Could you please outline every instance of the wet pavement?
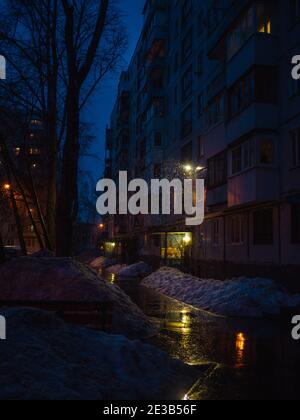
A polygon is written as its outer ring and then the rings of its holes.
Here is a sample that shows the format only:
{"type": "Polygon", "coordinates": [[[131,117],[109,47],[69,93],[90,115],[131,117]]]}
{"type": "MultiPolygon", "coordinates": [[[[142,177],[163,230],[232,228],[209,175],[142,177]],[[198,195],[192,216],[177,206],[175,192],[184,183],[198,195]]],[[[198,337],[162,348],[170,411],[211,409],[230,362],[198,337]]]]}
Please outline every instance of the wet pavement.
{"type": "MultiPolygon", "coordinates": [[[[134,279],[119,284],[131,297],[134,302],[142,309],[144,313],[153,319],[160,331],[160,335],[150,341],[154,344],[167,352],[172,356],[178,358],[189,364],[202,366],[199,380],[186,396],[188,400],[296,400],[300,399],[300,342],[292,341],[290,320],[282,321],[253,320],[245,319],[232,319],[215,316],[202,312],[163,296],[141,286],[134,279]]],[[[116,277],[110,275],[107,279],[113,283],[117,281],[116,277]]]]}

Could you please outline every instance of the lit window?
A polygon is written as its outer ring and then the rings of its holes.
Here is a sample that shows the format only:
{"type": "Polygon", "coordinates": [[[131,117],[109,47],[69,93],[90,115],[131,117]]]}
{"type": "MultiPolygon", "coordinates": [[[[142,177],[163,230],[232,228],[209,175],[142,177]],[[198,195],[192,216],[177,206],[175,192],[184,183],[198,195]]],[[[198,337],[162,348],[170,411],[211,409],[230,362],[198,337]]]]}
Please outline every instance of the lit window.
{"type": "Polygon", "coordinates": [[[29,148],[28,151],[29,155],[35,156],[40,155],[40,149],[38,148],[29,148]]]}
{"type": "Polygon", "coordinates": [[[16,147],[15,146],[14,151],[15,156],[19,156],[21,152],[21,148],[20,147],[16,147]]]}

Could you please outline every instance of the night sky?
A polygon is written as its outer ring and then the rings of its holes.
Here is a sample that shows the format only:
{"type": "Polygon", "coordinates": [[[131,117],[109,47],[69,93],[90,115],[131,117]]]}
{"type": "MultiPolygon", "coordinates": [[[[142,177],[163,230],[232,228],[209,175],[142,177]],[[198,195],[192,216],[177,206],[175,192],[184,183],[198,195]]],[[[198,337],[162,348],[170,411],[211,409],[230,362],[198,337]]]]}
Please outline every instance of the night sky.
{"type": "MultiPolygon", "coordinates": [[[[95,159],[86,159],[82,164],[82,168],[90,170],[92,168],[95,179],[102,176],[103,168],[105,133],[106,124],[109,124],[110,114],[116,98],[119,74],[105,80],[99,90],[95,95],[93,101],[91,101],[85,112],[85,119],[89,122],[93,124],[93,132],[97,137],[90,153],[97,155],[101,162],[95,159]]],[[[129,64],[142,28],[143,18],[142,11],[146,0],[119,0],[119,4],[123,14],[124,14],[124,22],[128,28],[129,42],[129,46],[124,59],[126,64],[124,66],[125,68],[129,64]]]]}

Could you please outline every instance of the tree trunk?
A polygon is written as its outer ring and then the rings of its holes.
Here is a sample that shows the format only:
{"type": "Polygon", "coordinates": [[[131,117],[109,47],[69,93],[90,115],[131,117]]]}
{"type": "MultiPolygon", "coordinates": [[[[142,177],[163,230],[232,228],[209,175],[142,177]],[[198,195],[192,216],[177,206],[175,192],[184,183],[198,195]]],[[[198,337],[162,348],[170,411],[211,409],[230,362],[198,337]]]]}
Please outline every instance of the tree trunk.
{"type": "Polygon", "coordinates": [[[0,231],[0,263],[6,262],[5,261],[6,259],[4,247],[4,244],[1,233],[0,231]]]}

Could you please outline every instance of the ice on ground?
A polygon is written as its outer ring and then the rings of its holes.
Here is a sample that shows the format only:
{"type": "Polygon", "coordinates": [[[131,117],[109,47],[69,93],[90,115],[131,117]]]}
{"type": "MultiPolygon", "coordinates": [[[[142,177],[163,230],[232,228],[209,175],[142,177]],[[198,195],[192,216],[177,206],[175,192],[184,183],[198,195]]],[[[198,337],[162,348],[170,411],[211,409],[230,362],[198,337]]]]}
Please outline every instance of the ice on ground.
{"type": "Polygon", "coordinates": [[[293,308],[300,304],[300,295],[291,295],[286,292],[275,282],[269,279],[251,278],[241,278],[224,281],[214,280],[202,280],[172,268],[163,267],[145,279],[141,284],[147,287],[154,289],[158,292],[204,310],[227,316],[236,317],[241,317],[260,318],[269,315],[280,315],[281,308],[288,307],[293,308]]]}
{"type": "Polygon", "coordinates": [[[113,305],[113,320],[112,332],[125,335],[131,338],[144,337],[155,334],[156,330],[150,321],[143,313],[119,287],[110,284],[100,277],[91,269],[75,260],[68,258],[44,258],[22,257],[1,265],[0,270],[0,295],[2,301],[46,301],[101,302],[111,302],[113,305]]]}
{"type": "Polygon", "coordinates": [[[190,388],[196,379],[195,369],[187,366],[179,361],[172,359],[165,353],[152,346],[136,341],[130,341],[124,337],[99,333],[75,326],[68,325],[52,314],[38,310],[24,309],[13,309],[3,313],[6,317],[9,334],[7,340],[1,343],[0,362],[1,369],[0,382],[0,400],[145,400],[180,399],[190,388]]]}
{"type": "Polygon", "coordinates": [[[129,266],[122,269],[118,273],[120,277],[144,277],[150,274],[151,273],[151,269],[147,264],[143,262],[140,262],[129,266]]]}

